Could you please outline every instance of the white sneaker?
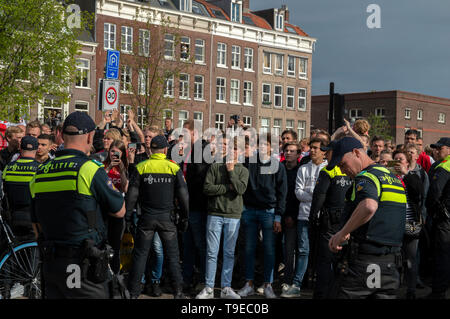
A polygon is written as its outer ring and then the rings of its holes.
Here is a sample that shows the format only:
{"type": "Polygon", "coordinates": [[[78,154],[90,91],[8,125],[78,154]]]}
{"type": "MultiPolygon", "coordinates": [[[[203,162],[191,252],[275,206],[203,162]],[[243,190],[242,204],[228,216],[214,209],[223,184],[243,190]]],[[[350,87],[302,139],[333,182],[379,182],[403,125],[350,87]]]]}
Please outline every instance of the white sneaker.
{"type": "Polygon", "coordinates": [[[221,292],[220,298],[225,299],[241,299],[241,296],[234,291],[231,287],[224,287],[221,292]]]}
{"type": "Polygon", "coordinates": [[[256,291],[257,294],[260,295],[264,295],[264,284],[261,285],[263,286],[258,287],[256,291]]]}
{"type": "Polygon", "coordinates": [[[277,298],[277,297],[273,291],[272,287],[270,284],[268,285],[264,288],[264,296],[268,299],[273,299],[277,298]]]}
{"type": "Polygon", "coordinates": [[[238,293],[241,297],[245,297],[253,295],[255,295],[255,291],[253,287],[248,284],[248,282],[247,282],[244,287],[239,290],[238,293]]]}
{"type": "Polygon", "coordinates": [[[281,297],[286,298],[294,298],[299,297],[301,296],[300,291],[300,287],[299,287],[294,284],[290,286],[289,289],[281,294],[281,297]]]}
{"type": "Polygon", "coordinates": [[[213,289],[209,287],[205,287],[196,297],[196,299],[214,299],[214,293],[213,289]]]}
{"type": "Polygon", "coordinates": [[[288,290],[290,286],[289,284],[285,283],[284,282],[281,286],[282,293],[283,292],[284,292],[288,290]]]}

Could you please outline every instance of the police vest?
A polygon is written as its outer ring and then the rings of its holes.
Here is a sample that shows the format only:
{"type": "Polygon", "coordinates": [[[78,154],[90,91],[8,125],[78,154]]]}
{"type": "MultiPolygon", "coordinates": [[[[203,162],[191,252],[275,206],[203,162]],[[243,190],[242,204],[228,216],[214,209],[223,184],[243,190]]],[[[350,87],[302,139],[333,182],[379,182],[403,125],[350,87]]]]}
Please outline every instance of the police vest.
{"type": "Polygon", "coordinates": [[[441,168],[442,168],[448,172],[450,173],[450,155],[446,157],[440,164],[436,166],[436,169],[441,168]]]}
{"type": "MultiPolygon", "coordinates": [[[[387,169],[376,164],[367,170],[361,172],[356,176],[364,176],[370,179],[376,186],[378,194],[378,208],[371,220],[354,231],[352,235],[359,241],[373,243],[380,245],[400,247],[402,244],[405,229],[406,213],[406,197],[404,188],[400,180],[387,169]]],[[[352,201],[355,201],[356,187],[354,182],[351,198],[352,201]]]]}
{"type": "Polygon", "coordinates": [[[103,164],[88,159],[88,157],[73,155],[58,156],[45,165],[40,166],[30,186],[32,196],[35,202],[35,212],[37,220],[43,229],[44,240],[60,244],[79,246],[86,239],[93,239],[96,244],[100,244],[105,238],[105,227],[100,210],[90,188],[93,179],[98,169],[103,169],[103,164]]]}
{"type": "Polygon", "coordinates": [[[332,209],[342,209],[344,206],[345,195],[347,191],[352,184],[351,179],[347,175],[343,173],[337,165],[333,169],[327,170],[325,166],[322,171],[327,174],[332,181],[329,187],[326,195],[326,199],[324,205],[325,208],[332,209]]]}

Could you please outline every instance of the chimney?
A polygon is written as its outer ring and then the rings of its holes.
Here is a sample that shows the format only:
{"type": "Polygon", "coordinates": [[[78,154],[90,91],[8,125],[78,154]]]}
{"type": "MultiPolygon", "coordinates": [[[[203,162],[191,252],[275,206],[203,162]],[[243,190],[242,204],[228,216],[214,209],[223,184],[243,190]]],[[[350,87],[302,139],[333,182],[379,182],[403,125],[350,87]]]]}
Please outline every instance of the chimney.
{"type": "Polygon", "coordinates": [[[250,11],[250,0],[243,0],[243,13],[249,13],[250,11]]]}
{"type": "Polygon", "coordinates": [[[282,4],[281,10],[284,10],[284,14],[285,22],[289,23],[289,11],[288,7],[284,4],[283,6],[282,4]]]}

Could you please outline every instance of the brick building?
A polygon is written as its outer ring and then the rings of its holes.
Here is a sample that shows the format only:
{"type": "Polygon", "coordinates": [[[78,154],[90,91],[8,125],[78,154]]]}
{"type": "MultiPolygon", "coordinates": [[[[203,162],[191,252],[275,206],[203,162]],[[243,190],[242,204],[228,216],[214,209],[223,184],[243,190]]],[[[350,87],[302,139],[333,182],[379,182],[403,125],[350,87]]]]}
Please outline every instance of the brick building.
{"type": "MultiPolygon", "coordinates": [[[[391,134],[394,138],[396,143],[400,144],[404,142],[404,135],[405,131],[411,128],[417,129],[422,135],[424,139],[424,144],[430,144],[435,142],[441,137],[450,136],[450,125],[448,121],[448,116],[450,116],[450,99],[437,97],[416,93],[394,90],[396,91],[371,92],[344,94],[345,98],[345,108],[347,113],[346,118],[351,119],[367,118],[371,114],[383,117],[389,122],[391,129],[391,134]]],[[[311,124],[313,128],[328,128],[328,117],[323,114],[328,114],[329,102],[329,95],[312,96],[312,101],[311,124]]]]}

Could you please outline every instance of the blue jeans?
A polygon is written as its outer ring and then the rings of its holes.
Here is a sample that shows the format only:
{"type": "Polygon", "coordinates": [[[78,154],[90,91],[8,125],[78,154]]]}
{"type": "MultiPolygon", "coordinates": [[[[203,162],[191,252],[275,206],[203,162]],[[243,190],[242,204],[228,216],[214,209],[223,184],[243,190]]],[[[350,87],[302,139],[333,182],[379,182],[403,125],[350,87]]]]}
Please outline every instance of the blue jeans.
{"type": "Polygon", "coordinates": [[[183,263],[182,267],[183,279],[186,284],[192,284],[193,278],[194,266],[197,254],[199,258],[199,266],[200,278],[205,278],[206,247],[206,214],[199,211],[190,211],[189,216],[189,223],[187,231],[183,235],[183,263]]]}
{"type": "Polygon", "coordinates": [[[205,281],[205,285],[209,287],[214,288],[217,265],[217,258],[220,247],[221,235],[223,231],[223,258],[221,278],[221,287],[231,287],[232,276],[234,264],[234,256],[236,243],[239,232],[240,221],[239,219],[208,215],[206,227],[207,227],[206,236],[207,247],[206,260],[205,281]]]}
{"type": "Polygon", "coordinates": [[[308,264],[309,248],[309,243],[308,226],[309,222],[305,220],[298,220],[297,227],[297,234],[298,246],[295,277],[294,276],[293,282],[296,286],[301,287],[304,275],[307,269],[308,264]]]}
{"type": "Polygon", "coordinates": [[[164,258],[162,242],[161,241],[158,233],[157,232],[154,234],[153,241],[151,251],[152,253],[150,261],[151,269],[151,279],[152,283],[159,282],[161,278],[164,258]]]}
{"type": "Polygon", "coordinates": [[[257,242],[258,225],[260,224],[262,229],[263,237],[264,283],[272,283],[274,270],[275,258],[275,233],[273,232],[274,216],[274,209],[261,210],[251,209],[244,209],[242,216],[242,223],[244,228],[246,241],[245,244],[245,275],[247,281],[254,280],[254,271],[255,253],[257,242]]]}

